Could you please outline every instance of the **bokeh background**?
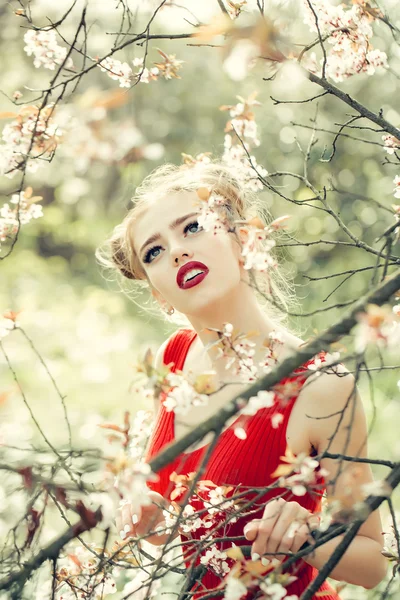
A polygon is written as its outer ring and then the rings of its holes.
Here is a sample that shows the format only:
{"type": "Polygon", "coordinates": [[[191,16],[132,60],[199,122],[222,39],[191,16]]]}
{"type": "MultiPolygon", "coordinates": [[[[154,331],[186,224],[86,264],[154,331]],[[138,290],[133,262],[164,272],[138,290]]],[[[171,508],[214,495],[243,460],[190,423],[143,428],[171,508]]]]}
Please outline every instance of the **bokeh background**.
{"type": "MultiPolygon", "coordinates": [[[[21,311],[19,321],[35,347],[17,330],[2,343],[37,421],[54,444],[66,444],[68,433],[61,401],[42,362],[42,358],[65,399],[74,442],[81,447],[106,448],[105,433],[97,427],[103,420],[121,422],[125,409],[133,413],[146,407],[146,398],[138,392],[135,366],[148,347],[154,351],[177,326],[148,313],[149,297],[136,295],[134,283],[125,281],[125,288],[96,264],[95,251],[130,207],[135,188],[150,171],[163,162],[182,163],[181,153],[211,152],[215,157],[222,154],[227,115],[219,106],[237,103],[237,94],[245,98],[256,91],[261,106],[255,109],[261,145],[253,151],[259,163],[270,172],[277,170],[303,174],[304,164],[301,148],[306,150],[315,118],[318,129],[308,164],[309,178],[318,189],[334,187],[341,191],[328,191],[328,200],[354,234],[373,247],[375,238],[393,222],[393,178],[399,171],[388,163],[379,128],[363,120],[362,125],[372,129],[346,130],[349,137],[340,137],[334,158],[328,163],[334,131],[354,112],[331,95],[307,104],[275,104],[271,98],[293,101],[312,97],[323,91],[288,64],[273,78],[267,66],[260,61],[243,80],[234,81],[225,70],[219,47],[195,47],[186,40],[162,40],[149,44],[148,65],[160,59],[156,47],[185,61],[177,79],[141,83],[131,89],[121,88],[97,67],[83,78],[72,95],[66,94],[55,115],[65,134],[52,162],[44,164],[26,181],[42,199],[44,216],[23,227],[13,253],[1,263],[0,308],[21,311]]],[[[333,219],[312,207],[289,203],[267,189],[259,193],[274,217],[291,214],[289,233],[304,244],[287,247],[282,251],[285,272],[295,281],[300,311],[306,314],[322,307],[357,299],[371,287],[371,271],[363,271],[343,283],[332,296],[328,297],[344,277],[321,279],[327,275],[374,264],[374,258],[359,249],[314,242],[322,240],[348,240],[333,219]]],[[[364,372],[359,383],[371,429],[369,451],[372,458],[400,459],[399,419],[398,352],[383,351],[384,364],[394,368],[379,371],[379,357],[373,348],[370,352],[371,382],[364,372]]],[[[32,58],[25,55],[23,37],[27,23],[13,13],[18,3],[1,4],[0,56],[1,82],[0,111],[14,108],[9,98],[20,89],[25,103],[31,103],[52,76],[48,70],[34,68],[32,58]]],[[[388,54],[390,67],[371,76],[360,74],[337,85],[396,126],[400,125],[399,103],[400,47],[384,23],[375,23],[373,45],[388,54]]],[[[0,354],[0,443],[10,446],[41,440],[4,356],[0,354]]],[[[88,53],[94,58],[105,54],[112,47],[121,17],[117,2],[89,1],[86,18],[89,24],[88,53]]],[[[152,33],[178,33],[191,30],[188,22],[205,22],[220,9],[213,0],[181,0],[178,6],[162,9],[153,25],[152,33]]],[[[301,1],[268,2],[269,15],[281,23],[287,36],[303,46],[314,38],[302,21],[301,1]]],[[[338,319],[344,309],[335,308],[315,315],[290,318],[290,327],[305,339],[338,319]]],[[[30,6],[36,26],[59,19],[69,5],[64,1],[38,0],[30,6]]],[[[310,198],[310,191],[297,179],[287,175],[272,182],[287,195],[298,201],[310,198]]],[[[157,3],[134,2],[139,11],[134,31],[141,31],[157,3]]],[[[59,29],[67,41],[73,39],[82,2],[59,29]]],[[[397,1],[380,2],[393,24],[400,28],[400,8],[397,1]]],[[[143,46],[128,46],[115,57],[124,62],[143,55],[143,46]]],[[[377,592],[348,587],[341,595],[350,599],[377,597],[377,592]]],[[[3,202],[16,188],[18,180],[1,177],[0,192],[3,202]]],[[[373,468],[377,478],[386,475],[385,468],[373,468]]],[[[3,496],[4,515],[12,508],[3,496]]],[[[7,530],[6,518],[0,521],[2,533],[7,530]]],[[[351,335],[343,344],[351,348],[351,335]]]]}

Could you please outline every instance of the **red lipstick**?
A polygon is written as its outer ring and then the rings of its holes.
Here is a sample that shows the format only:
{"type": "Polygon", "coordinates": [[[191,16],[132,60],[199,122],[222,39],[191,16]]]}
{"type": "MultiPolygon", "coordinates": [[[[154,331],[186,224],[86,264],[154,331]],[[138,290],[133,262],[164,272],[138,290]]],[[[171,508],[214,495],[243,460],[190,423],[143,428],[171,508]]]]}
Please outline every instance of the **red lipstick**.
{"type": "Polygon", "coordinates": [[[199,283],[205,278],[209,271],[208,267],[202,263],[197,261],[190,261],[184,265],[180,268],[177,274],[176,280],[178,285],[181,289],[187,289],[193,287],[199,283]],[[200,273],[185,282],[185,276],[188,272],[193,270],[202,271],[201,275],[200,273]]]}

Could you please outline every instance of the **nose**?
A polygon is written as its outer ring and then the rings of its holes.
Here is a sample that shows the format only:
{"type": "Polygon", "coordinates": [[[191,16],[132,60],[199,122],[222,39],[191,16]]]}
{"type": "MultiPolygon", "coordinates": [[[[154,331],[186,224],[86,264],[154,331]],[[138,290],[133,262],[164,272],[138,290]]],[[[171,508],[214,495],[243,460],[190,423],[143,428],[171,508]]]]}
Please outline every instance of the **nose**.
{"type": "Polygon", "coordinates": [[[181,246],[180,247],[176,246],[171,252],[171,258],[173,266],[179,266],[182,262],[186,262],[187,259],[190,258],[189,259],[193,257],[193,252],[186,249],[181,246]]]}

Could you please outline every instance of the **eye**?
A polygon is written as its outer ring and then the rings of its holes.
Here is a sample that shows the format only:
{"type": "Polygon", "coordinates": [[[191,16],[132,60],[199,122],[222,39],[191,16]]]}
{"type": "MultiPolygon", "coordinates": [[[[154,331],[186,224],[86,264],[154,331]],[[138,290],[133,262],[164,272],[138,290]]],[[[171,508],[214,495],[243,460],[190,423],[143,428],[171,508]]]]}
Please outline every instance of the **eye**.
{"type": "MultiPolygon", "coordinates": [[[[185,226],[184,231],[185,234],[192,226],[197,226],[198,230],[197,231],[201,231],[203,228],[200,226],[199,225],[197,220],[194,221],[185,226]]],[[[197,233],[196,230],[194,233],[197,233]]]]}
{"type": "MultiPolygon", "coordinates": [[[[158,255],[153,256],[153,254],[156,250],[161,249],[161,246],[157,245],[150,248],[146,253],[143,260],[144,263],[151,263],[153,259],[153,258],[157,258],[158,255]]],[[[196,233],[203,230],[203,227],[199,226],[198,221],[196,220],[187,224],[184,228],[184,233],[187,233],[193,226],[197,226],[197,231],[192,231],[192,233],[196,233]]]]}
{"type": "MultiPolygon", "coordinates": [[[[157,250],[161,248],[161,246],[155,246],[151,248],[150,248],[145,255],[144,260],[143,258],[144,263],[148,263],[152,262],[153,252],[153,251],[157,250]]],[[[156,256],[158,256],[157,254],[156,256]]]]}

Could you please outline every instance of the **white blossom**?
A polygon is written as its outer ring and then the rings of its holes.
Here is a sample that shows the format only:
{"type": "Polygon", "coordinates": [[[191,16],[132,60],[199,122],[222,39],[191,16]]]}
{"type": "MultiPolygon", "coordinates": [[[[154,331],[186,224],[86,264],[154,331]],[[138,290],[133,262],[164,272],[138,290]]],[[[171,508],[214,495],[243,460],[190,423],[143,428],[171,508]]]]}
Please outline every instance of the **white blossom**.
{"type": "Polygon", "coordinates": [[[283,416],[281,413],[275,413],[271,418],[271,424],[274,429],[278,428],[284,417],[283,416]]]}
{"type": "Polygon", "coordinates": [[[237,578],[232,576],[230,577],[228,576],[224,593],[224,600],[239,600],[247,593],[247,589],[241,580],[237,578]]]}
{"type": "Polygon", "coordinates": [[[208,404],[209,398],[207,394],[199,394],[191,384],[182,376],[175,373],[170,373],[166,376],[168,381],[174,389],[169,390],[163,402],[163,404],[168,412],[174,411],[177,414],[185,415],[188,414],[193,406],[204,406],[208,404]]]}
{"type": "Polygon", "coordinates": [[[397,347],[400,342],[400,319],[389,305],[379,306],[370,303],[363,312],[358,313],[357,318],[359,323],[354,329],[354,345],[357,352],[363,352],[369,344],[374,344],[383,347],[397,347]]]}
{"type": "Polygon", "coordinates": [[[391,155],[394,154],[396,150],[400,150],[400,141],[392,135],[386,134],[382,136],[382,139],[384,143],[384,149],[387,153],[391,155]]]}
{"type": "Polygon", "coordinates": [[[274,392],[270,391],[260,390],[257,394],[257,396],[252,396],[248,401],[245,407],[240,410],[240,414],[253,415],[257,413],[257,411],[266,408],[272,407],[276,401],[274,392]]]}
{"type": "Polygon", "coordinates": [[[314,358],[313,363],[309,364],[307,368],[310,370],[315,371],[319,370],[322,367],[327,366],[331,364],[336,364],[340,357],[340,352],[335,352],[331,353],[327,353],[319,355],[314,358]]]}
{"type": "MultiPolygon", "coordinates": [[[[154,425],[153,415],[151,411],[138,410],[130,427],[129,434],[130,441],[128,451],[131,457],[139,459],[142,458],[147,446],[148,440],[154,425]]],[[[146,392],[151,392],[154,390],[146,390],[146,392]]]]}
{"type": "Polygon", "coordinates": [[[111,79],[119,81],[120,87],[128,87],[128,88],[132,85],[133,77],[133,72],[129,65],[125,62],[123,63],[120,61],[111,57],[108,57],[98,63],[99,68],[104,72],[106,72],[111,79]]]}
{"type": "Polygon", "coordinates": [[[271,268],[276,266],[276,261],[269,252],[275,245],[275,241],[266,237],[268,236],[267,227],[263,230],[251,226],[248,231],[248,235],[242,249],[242,255],[246,260],[244,265],[244,269],[254,269],[260,271],[266,271],[271,268]],[[259,244],[262,240],[264,245],[259,244]]]}
{"type": "Polygon", "coordinates": [[[211,567],[214,572],[219,575],[226,575],[230,571],[227,561],[226,562],[227,557],[226,553],[219,551],[215,545],[205,552],[205,553],[200,559],[201,564],[211,567]]]}
{"type": "Polygon", "coordinates": [[[4,317],[0,317],[0,340],[8,335],[16,326],[16,325],[13,320],[4,317]]]}
{"type": "MultiPolygon", "coordinates": [[[[28,56],[34,55],[34,65],[37,69],[42,66],[48,69],[53,70],[65,60],[67,53],[67,48],[60,46],[57,42],[56,33],[54,29],[49,30],[41,30],[37,31],[33,30],[28,30],[24,35],[24,40],[26,44],[24,49],[28,56]]],[[[69,56],[64,66],[69,69],[73,67],[73,61],[69,56]]]]}
{"type": "Polygon", "coordinates": [[[158,79],[159,71],[158,67],[154,67],[150,69],[142,66],[144,62],[143,58],[135,58],[132,62],[134,67],[139,67],[139,70],[135,72],[134,77],[142,83],[148,83],[152,80],[158,79]]]}
{"type": "MultiPolygon", "coordinates": [[[[361,4],[354,4],[348,8],[343,4],[335,6],[326,0],[313,0],[313,7],[317,17],[318,27],[321,35],[329,35],[327,41],[333,48],[325,47],[326,53],[325,75],[336,82],[340,82],[358,73],[374,74],[378,67],[388,68],[387,57],[386,53],[377,49],[373,49],[370,42],[373,32],[370,21],[373,16],[371,12],[366,10],[361,4]]],[[[306,0],[304,0],[304,21],[314,33],[318,31],[314,14],[306,0]]],[[[309,68],[314,73],[322,74],[322,69],[316,70],[316,56],[314,51],[310,57],[301,62],[305,68],[309,68]]],[[[323,64],[325,58],[321,58],[319,64],[323,64]]]]}
{"type": "MultiPolygon", "coordinates": [[[[383,531],[384,537],[384,546],[383,551],[397,561],[399,558],[399,549],[396,537],[394,525],[393,520],[391,514],[387,518],[385,526],[385,531],[383,531]]],[[[395,519],[397,530],[398,532],[400,528],[400,513],[396,511],[395,515],[395,519]]]]}
{"type": "Polygon", "coordinates": [[[5,125],[1,134],[2,142],[0,146],[0,173],[11,178],[26,165],[27,172],[35,172],[41,163],[38,159],[39,157],[43,160],[49,158],[56,148],[61,131],[57,124],[52,121],[53,105],[48,105],[39,110],[36,106],[28,106],[21,108],[20,112],[13,121],[5,125]]]}
{"type": "Polygon", "coordinates": [[[282,600],[282,598],[286,597],[285,600],[297,600],[297,596],[293,596],[287,597],[287,590],[279,583],[272,583],[271,579],[267,578],[265,581],[260,583],[260,590],[266,594],[266,599],[271,600],[282,600]]]}

